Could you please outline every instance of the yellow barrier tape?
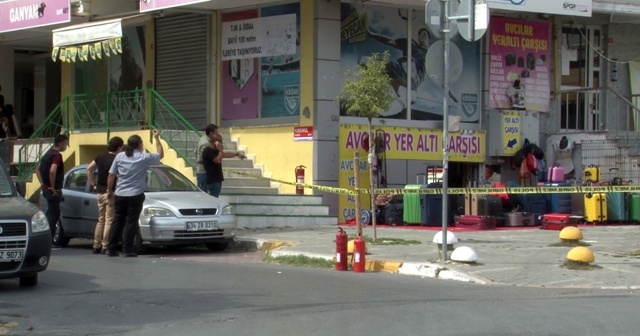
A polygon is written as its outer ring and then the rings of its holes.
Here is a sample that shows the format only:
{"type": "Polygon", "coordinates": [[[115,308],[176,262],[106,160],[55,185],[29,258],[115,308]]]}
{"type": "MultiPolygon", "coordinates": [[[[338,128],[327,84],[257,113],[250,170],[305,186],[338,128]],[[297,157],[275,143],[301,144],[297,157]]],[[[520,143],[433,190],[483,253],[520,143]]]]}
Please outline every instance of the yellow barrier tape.
{"type": "MultiPolygon", "coordinates": [[[[547,194],[551,193],[556,194],[591,193],[611,193],[615,192],[628,193],[640,193],[640,186],[568,186],[566,187],[526,187],[504,188],[448,188],[447,193],[452,195],[475,194],[547,194]]],[[[419,194],[436,195],[443,194],[443,188],[414,189],[394,188],[379,188],[373,190],[374,194],[392,195],[399,194],[419,194]]]]}
{"type": "MultiPolygon", "coordinates": [[[[223,171],[243,176],[251,177],[260,179],[264,179],[279,183],[298,186],[301,186],[305,188],[313,189],[325,192],[340,194],[354,195],[358,194],[357,190],[353,189],[340,188],[307,184],[286,181],[278,179],[265,177],[260,175],[251,174],[235,170],[223,168],[223,171]]],[[[360,189],[360,194],[366,193],[364,189],[360,189]]]]}
{"type": "MultiPolygon", "coordinates": [[[[614,192],[629,193],[640,193],[640,186],[568,186],[564,187],[525,187],[503,188],[448,188],[447,194],[453,195],[476,194],[540,194],[559,193],[563,194],[572,193],[610,193],[614,192]]],[[[340,188],[299,183],[286,181],[243,172],[231,169],[223,168],[225,172],[231,173],[243,176],[269,180],[274,182],[302,187],[332,193],[353,195],[370,193],[369,189],[354,189],[340,188]]],[[[373,194],[391,195],[410,194],[433,195],[439,195],[443,194],[443,188],[437,188],[408,189],[400,188],[377,188],[373,190],[373,194]]]]}

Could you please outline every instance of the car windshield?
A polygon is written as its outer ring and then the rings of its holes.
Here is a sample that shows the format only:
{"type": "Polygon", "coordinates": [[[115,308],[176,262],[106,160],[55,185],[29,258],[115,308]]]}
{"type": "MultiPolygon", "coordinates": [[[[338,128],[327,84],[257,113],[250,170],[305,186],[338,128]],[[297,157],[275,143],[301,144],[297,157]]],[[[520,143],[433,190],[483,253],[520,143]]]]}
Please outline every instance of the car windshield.
{"type": "Polygon", "coordinates": [[[1,160],[0,162],[0,197],[8,197],[13,196],[13,189],[11,185],[12,181],[10,177],[8,176],[6,172],[3,164],[1,160]]]}
{"type": "Polygon", "coordinates": [[[178,171],[170,167],[150,167],[147,172],[145,192],[157,192],[180,191],[195,191],[200,190],[191,181],[178,171]]]}

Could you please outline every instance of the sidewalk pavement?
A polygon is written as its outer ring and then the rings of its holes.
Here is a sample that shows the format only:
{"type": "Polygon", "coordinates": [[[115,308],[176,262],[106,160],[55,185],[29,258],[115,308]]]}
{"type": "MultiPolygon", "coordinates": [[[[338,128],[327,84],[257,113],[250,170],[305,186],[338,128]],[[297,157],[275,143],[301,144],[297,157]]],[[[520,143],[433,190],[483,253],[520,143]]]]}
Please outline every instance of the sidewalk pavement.
{"type": "MultiPolygon", "coordinates": [[[[635,225],[613,226],[581,226],[584,238],[582,242],[592,244],[588,247],[595,255],[594,268],[587,270],[573,270],[562,266],[571,247],[551,247],[550,245],[560,242],[559,231],[542,230],[538,227],[526,228],[502,228],[486,231],[472,231],[450,228],[460,242],[453,247],[467,246],[473,248],[478,254],[477,264],[456,263],[451,261],[441,262],[436,245],[431,241],[440,228],[400,227],[377,226],[377,241],[387,238],[396,238],[421,241],[420,245],[378,245],[367,243],[367,271],[384,271],[408,275],[465,281],[474,283],[534,287],[626,289],[640,289],[640,226],[635,225]]],[[[295,255],[334,259],[337,226],[322,226],[311,229],[283,229],[241,230],[236,238],[239,242],[252,244],[263,250],[271,250],[272,256],[295,255]]],[[[342,226],[350,237],[355,234],[355,226],[342,226]]],[[[365,226],[362,235],[373,237],[372,226],[365,226]]]]}

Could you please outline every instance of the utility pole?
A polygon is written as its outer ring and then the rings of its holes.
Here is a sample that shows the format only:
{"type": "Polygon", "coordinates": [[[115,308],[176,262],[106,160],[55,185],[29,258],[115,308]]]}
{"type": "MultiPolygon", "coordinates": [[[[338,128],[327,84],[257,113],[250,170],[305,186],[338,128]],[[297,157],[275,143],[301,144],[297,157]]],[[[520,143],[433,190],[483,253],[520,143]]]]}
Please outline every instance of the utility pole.
{"type": "MultiPolygon", "coordinates": [[[[448,257],[447,244],[447,234],[449,213],[448,190],[449,141],[449,105],[448,98],[450,89],[449,74],[450,38],[451,28],[457,24],[460,35],[465,39],[469,41],[478,41],[484,34],[488,26],[489,18],[489,12],[488,5],[482,0],[461,0],[456,16],[450,16],[450,0],[440,0],[440,30],[443,40],[443,69],[444,71],[442,84],[443,92],[443,130],[442,134],[443,156],[442,190],[443,194],[442,207],[442,261],[447,261],[448,257]]],[[[433,6],[438,4],[434,2],[430,7],[430,0],[427,0],[425,4],[425,22],[428,26],[433,21],[430,17],[430,12],[433,12],[433,6]]]]}

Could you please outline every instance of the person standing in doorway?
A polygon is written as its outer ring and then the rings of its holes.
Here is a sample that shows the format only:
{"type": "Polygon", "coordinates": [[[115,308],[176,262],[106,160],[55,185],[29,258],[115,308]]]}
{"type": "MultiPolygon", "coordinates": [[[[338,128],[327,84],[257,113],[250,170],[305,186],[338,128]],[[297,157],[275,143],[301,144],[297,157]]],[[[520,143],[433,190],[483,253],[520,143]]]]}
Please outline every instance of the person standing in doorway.
{"type": "Polygon", "coordinates": [[[216,133],[213,137],[212,141],[208,147],[204,148],[202,155],[202,159],[206,174],[206,182],[207,192],[212,196],[218,198],[221,192],[222,184],[224,178],[222,168],[222,160],[225,158],[239,157],[241,159],[247,158],[244,154],[238,151],[224,151],[223,140],[220,134],[216,133]]]}
{"type": "Polygon", "coordinates": [[[136,134],[129,137],[125,151],[117,154],[110,168],[107,183],[107,190],[109,202],[115,201],[115,214],[109,238],[107,255],[114,257],[119,255],[115,249],[121,237],[123,238],[123,257],[138,257],[134,249],[134,239],[139,233],[139,218],[145,198],[144,192],[146,185],[146,176],[148,168],[153,165],[159,165],[164,153],[163,147],[159,137],[159,132],[154,129],[153,133],[157,153],[145,153],[142,138],[136,134]]]}
{"type": "Polygon", "coordinates": [[[3,95],[1,94],[2,88],[0,85],[0,122],[2,129],[5,138],[0,140],[0,141],[7,140],[9,139],[10,135],[9,120],[10,116],[7,116],[5,109],[5,99],[3,95]]]}
{"type": "Polygon", "coordinates": [[[123,139],[117,136],[110,139],[108,143],[108,152],[99,155],[91,162],[87,168],[88,181],[92,189],[97,192],[98,216],[98,221],[95,230],[94,235],[93,254],[106,254],[108,249],[109,235],[113,220],[115,211],[114,202],[109,202],[107,192],[107,183],[109,172],[116,155],[121,152],[124,145],[123,139]],[[98,170],[97,181],[94,180],[94,174],[97,167],[98,170]]]}
{"type": "MultiPolygon", "coordinates": [[[[51,230],[52,240],[55,236],[56,228],[60,215],[60,204],[62,196],[62,192],[64,172],[64,165],[61,153],[67,149],[69,140],[67,136],[60,134],[55,137],[53,147],[43,155],[39,164],[36,168],[36,174],[41,186],[43,195],[47,202],[47,209],[46,216],[51,230]]],[[[53,249],[59,249],[60,247],[54,244],[53,249]]]]}

